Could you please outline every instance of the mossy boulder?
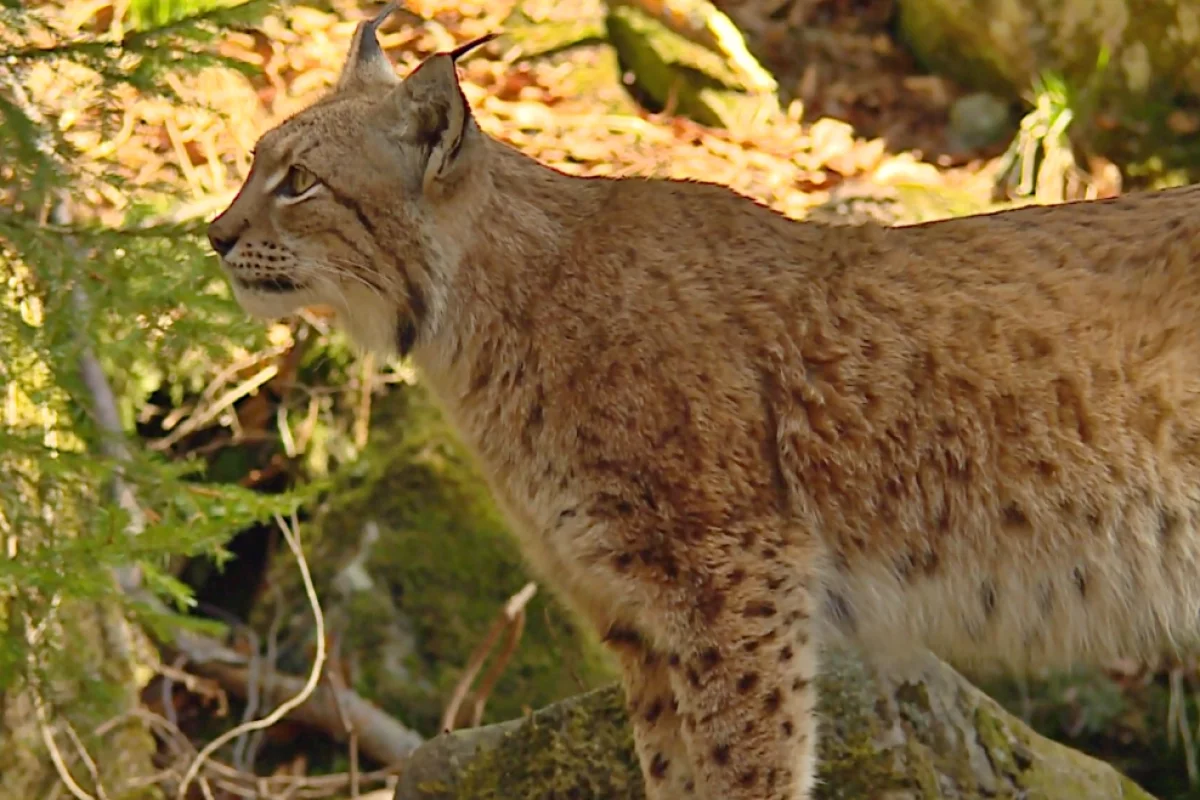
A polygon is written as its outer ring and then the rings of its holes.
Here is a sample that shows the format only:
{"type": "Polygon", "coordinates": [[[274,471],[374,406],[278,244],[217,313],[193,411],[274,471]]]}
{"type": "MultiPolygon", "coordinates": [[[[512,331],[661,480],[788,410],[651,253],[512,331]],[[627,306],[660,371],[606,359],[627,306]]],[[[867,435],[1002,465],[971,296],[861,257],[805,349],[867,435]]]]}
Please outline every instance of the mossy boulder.
{"type": "Polygon", "coordinates": [[[606,18],[607,34],[622,66],[633,78],[632,88],[643,102],[654,110],[669,108],[675,113],[706,125],[740,130],[778,112],[778,100],[774,94],[752,91],[738,75],[735,69],[714,51],[688,40],[638,8],[609,3],[606,18]]]}
{"type": "MultiPolygon", "coordinates": [[[[1036,734],[946,665],[930,656],[913,665],[904,678],[878,678],[850,653],[830,653],[822,683],[822,725],[820,782],[814,797],[824,800],[859,798],[974,800],[1003,798],[1033,800],[1154,800],[1151,796],[1109,766],[1036,734]]],[[[619,688],[610,686],[554,705],[522,719],[437,737],[415,751],[398,785],[395,800],[494,800],[519,797],[525,800],[616,798],[635,800],[644,796],[619,688]]]]}
{"type": "Polygon", "coordinates": [[[925,66],[973,88],[993,91],[1010,98],[1026,93],[1043,72],[1060,73],[1071,87],[1083,88],[1094,82],[1101,104],[1124,110],[1168,100],[1178,94],[1200,99],[1200,61],[1195,57],[1200,45],[1200,3],[1192,0],[913,0],[898,0],[898,25],[906,44],[925,66]]]}
{"type": "MultiPolygon", "coordinates": [[[[375,403],[370,444],[356,462],[341,473],[316,517],[304,527],[305,550],[328,621],[354,689],[424,735],[437,733],[440,717],[465,664],[508,598],[530,580],[516,545],[466,453],[419,386],[396,388],[375,403]]],[[[485,721],[503,720],[613,679],[615,672],[593,637],[543,589],[531,600],[521,641],[488,701],[485,721]]],[[[273,575],[297,610],[305,605],[293,564],[282,558],[273,575]]],[[[283,668],[302,673],[307,655],[301,650],[283,668]]],[[[312,623],[298,615],[290,635],[312,623]]],[[[271,603],[262,603],[257,612],[269,621],[271,603]]]]}

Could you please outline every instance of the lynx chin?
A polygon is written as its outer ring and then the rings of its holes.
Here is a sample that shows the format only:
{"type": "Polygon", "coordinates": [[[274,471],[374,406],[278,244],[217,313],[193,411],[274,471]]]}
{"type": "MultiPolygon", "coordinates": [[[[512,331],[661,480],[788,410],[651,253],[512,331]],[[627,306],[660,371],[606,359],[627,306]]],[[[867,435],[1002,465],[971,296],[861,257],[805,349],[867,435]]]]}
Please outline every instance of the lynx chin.
{"type": "Polygon", "coordinates": [[[261,137],[249,178],[208,231],[243,308],[260,317],[282,316],[313,303],[333,306],[348,332],[366,349],[411,356],[488,479],[534,571],[601,634],[620,662],[647,793],[652,800],[801,800],[811,795],[816,753],[815,684],[821,646],[835,637],[854,643],[881,665],[919,644],[959,664],[1013,668],[1142,655],[1195,641],[1200,616],[1200,189],[1189,188],[894,228],[826,226],[792,220],[724,187],[699,182],[567,177],[481,132],[460,88],[454,61],[478,42],[428,58],[401,81],[375,35],[390,8],[357,29],[342,75],[329,95],[261,137]]]}

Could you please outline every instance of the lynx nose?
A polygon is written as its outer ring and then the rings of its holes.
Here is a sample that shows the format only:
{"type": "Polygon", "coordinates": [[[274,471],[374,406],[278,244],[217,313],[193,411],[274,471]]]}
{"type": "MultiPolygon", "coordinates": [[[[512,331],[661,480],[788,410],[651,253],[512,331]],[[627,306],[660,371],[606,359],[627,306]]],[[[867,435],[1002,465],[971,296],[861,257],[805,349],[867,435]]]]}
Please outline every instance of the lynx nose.
{"type": "Polygon", "coordinates": [[[219,236],[210,226],[208,233],[208,238],[212,247],[221,257],[225,257],[233,248],[236,244],[238,239],[237,235],[226,237],[219,236]]]}

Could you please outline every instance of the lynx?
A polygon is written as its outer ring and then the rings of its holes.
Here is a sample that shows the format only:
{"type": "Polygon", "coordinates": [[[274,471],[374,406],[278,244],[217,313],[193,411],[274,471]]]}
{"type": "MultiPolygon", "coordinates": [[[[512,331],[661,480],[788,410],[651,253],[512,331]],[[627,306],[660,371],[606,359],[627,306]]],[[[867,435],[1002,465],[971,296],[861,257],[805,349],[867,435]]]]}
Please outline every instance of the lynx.
{"type": "Polygon", "coordinates": [[[431,56],[401,81],[377,41],[377,29],[391,8],[358,26],[341,78],[326,98],[262,135],[246,183],[208,231],[241,305],[252,315],[275,318],[312,303],[333,306],[349,334],[366,349],[411,357],[479,464],[532,566],[605,639],[619,661],[648,797],[719,800],[802,800],[813,790],[817,733],[814,710],[819,650],[834,639],[852,642],[882,664],[920,645],[960,664],[1023,667],[1148,654],[1195,640],[1200,593],[1200,190],[1187,188],[892,228],[828,226],[792,220],[724,187],[700,182],[568,177],[482,132],[459,86],[455,61],[478,42],[431,56]]]}

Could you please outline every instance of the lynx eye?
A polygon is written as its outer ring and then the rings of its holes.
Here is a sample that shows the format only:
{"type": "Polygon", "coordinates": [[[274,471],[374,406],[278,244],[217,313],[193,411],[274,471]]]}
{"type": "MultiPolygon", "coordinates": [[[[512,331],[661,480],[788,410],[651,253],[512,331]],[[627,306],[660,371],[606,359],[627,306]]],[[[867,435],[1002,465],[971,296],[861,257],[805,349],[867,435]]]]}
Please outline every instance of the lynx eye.
{"type": "Polygon", "coordinates": [[[304,194],[318,184],[318,180],[312,172],[298,165],[293,165],[289,169],[287,174],[276,190],[277,194],[282,197],[293,198],[304,194]]]}

